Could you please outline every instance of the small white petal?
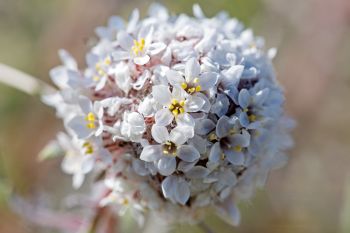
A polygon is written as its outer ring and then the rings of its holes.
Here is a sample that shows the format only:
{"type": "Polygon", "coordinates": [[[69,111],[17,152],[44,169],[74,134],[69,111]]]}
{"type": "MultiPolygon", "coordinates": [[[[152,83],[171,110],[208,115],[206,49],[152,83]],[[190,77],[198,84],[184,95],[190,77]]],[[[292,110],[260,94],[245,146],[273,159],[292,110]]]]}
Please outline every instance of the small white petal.
{"type": "Polygon", "coordinates": [[[142,153],[141,151],[140,159],[147,162],[152,162],[158,160],[162,155],[162,147],[159,145],[149,145],[144,147],[142,153]]]}
{"type": "Polygon", "coordinates": [[[190,170],[187,172],[186,173],[186,177],[193,179],[202,179],[208,175],[210,173],[209,169],[206,168],[202,166],[196,166],[194,167],[190,170]]]}
{"type": "Polygon", "coordinates": [[[150,56],[146,55],[138,57],[136,57],[135,56],[133,60],[135,64],[143,66],[141,65],[143,65],[147,64],[150,60],[150,56]]]}
{"type": "Polygon", "coordinates": [[[196,58],[191,58],[186,62],[185,69],[185,77],[187,82],[189,82],[198,77],[200,72],[200,65],[196,58]]]}
{"type": "Polygon", "coordinates": [[[188,200],[190,196],[190,191],[189,184],[183,179],[179,178],[177,183],[176,185],[175,200],[180,203],[180,204],[185,205],[188,200]]]}
{"type": "Polygon", "coordinates": [[[158,43],[153,43],[149,45],[148,50],[147,49],[148,54],[153,55],[159,54],[161,52],[166,48],[166,45],[165,44],[161,42],[156,42],[158,43]]]}
{"type": "Polygon", "coordinates": [[[166,108],[167,109],[162,109],[156,112],[155,117],[155,121],[157,125],[162,126],[166,126],[170,124],[173,120],[174,119],[174,115],[166,108]]]}
{"type": "Polygon", "coordinates": [[[163,143],[169,139],[169,134],[167,129],[165,128],[167,127],[161,126],[153,125],[151,131],[153,139],[157,142],[161,144],[162,143],[163,143]]]}
{"type": "Polygon", "coordinates": [[[73,175],[73,187],[76,189],[80,188],[84,181],[84,174],[80,173],[77,173],[73,175]]]}
{"type": "Polygon", "coordinates": [[[167,78],[169,83],[174,86],[175,85],[180,85],[185,81],[182,75],[178,72],[174,70],[168,70],[166,73],[167,78]]]}
{"type": "Polygon", "coordinates": [[[214,87],[218,79],[218,74],[213,72],[208,72],[201,74],[199,81],[200,87],[201,85],[201,90],[205,91],[206,90],[210,89],[210,88],[214,87]]]}
{"type": "Polygon", "coordinates": [[[91,136],[94,132],[93,130],[88,128],[86,124],[85,117],[81,116],[76,116],[67,123],[67,128],[73,131],[74,134],[80,139],[85,139],[91,136]]]}
{"type": "Polygon", "coordinates": [[[160,174],[162,174],[164,176],[168,176],[172,174],[175,171],[176,167],[176,161],[175,157],[169,157],[163,156],[163,157],[159,159],[157,166],[160,174]]]}
{"type": "Polygon", "coordinates": [[[244,154],[241,152],[237,152],[233,150],[225,150],[224,152],[227,160],[234,165],[243,165],[244,163],[245,157],[244,159],[244,154]]]}
{"type": "Polygon", "coordinates": [[[239,92],[238,101],[239,105],[244,109],[248,107],[250,103],[250,95],[248,91],[249,90],[243,89],[239,92]]]}
{"type": "Polygon", "coordinates": [[[192,96],[185,102],[186,111],[191,112],[195,112],[200,111],[203,106],[205,103],[205,101],[201,98],[197,96],[192,96]]]}
{"type": "Polygon", "coordinates": [[[189,162],[193,162],[199,159],[200,158],[200,154],[199,153],[193,146],[187,145],[181,145],[183,146],[179,146],[177,154],[177,156],[183,160],[184,161],[189,162]]]}
{"type": "Polygon", "coordinates": [[[156,85],[158,86],[153,86],[152,90],[152,94],[155,100],[161,104],[165,106],[171,103],[172,95],[168,87],[169,86],[161,85],[156,85]]]}
{"type": "Polygon", "coordinates": [[[218,142],[216,142],[212,147],[210,151],[209,157],[209,161],[216,163],[217,162],[220,160],[222,151],[221,152],[220,143],[218,142]]]}
{"type": "Polygon", "coordinates": [[[218,120],[216,128],[216,135],[220,138],[222,138],[228,135],[230,130],[234,127],[233,126],[232,122],[229,117],[228,117],[224,115],[218,120]]]}
{"type": "Polygon", "coordinates": [[[127,51],[129,51],[133,45],[133,39],[129,34],[124,31],[120,31],[117,36],[117,39],[118,43],[121,47],[122,48],[127,51]]]}
{"type": "Polygon", "coordinates": [[[177,145],[181,145],[185,143],[188,139],[194,136],[194,132],[193,127],[185,126],[176,126],[170,133],[170,137],[169,137],[171,141],[175,143],[177,145]]]}
{"type": "Polygon", "coordinates": [[[193,118],[190,114],[186,113],[177,116],[176,121],[178,125],[194,127],[195,126],[195,122],[193,118]]]}
{"type": "Polygon", "coordinates": [[[197,120],[195,126],[195,130],[196,134],[201,135],[206,135],[210,132],[215,128],[215,125],[213,121],[209,119],[199,119],[201,120],[197,120]]]}
{"type": "Polygon", "coordinates": [[[131,52],[123,51],[114,51],[112,54],[113,60],[118,61],[126,60],[131,58],[130,53],[131,52]]]}
{"type": "Polygon", "coordinates": [[[165,198],[169,198],[173,197],[176,189],[175,187],[177,180],[178,179],[174,176],[167,176],[163,181],[161,185],[162,191],[165,198]]]}

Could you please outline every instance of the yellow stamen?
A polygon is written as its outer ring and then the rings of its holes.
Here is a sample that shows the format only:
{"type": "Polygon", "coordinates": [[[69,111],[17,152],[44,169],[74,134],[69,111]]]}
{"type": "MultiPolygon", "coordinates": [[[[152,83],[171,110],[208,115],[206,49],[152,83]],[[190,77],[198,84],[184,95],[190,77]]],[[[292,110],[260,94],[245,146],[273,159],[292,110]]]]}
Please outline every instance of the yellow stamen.
{"type": "Polygon", "coordinates": [[[195,78],[193,81],[194,84],[195,82],[195,84],[199,82],[199,78],[195,78]]]}
{"type": "Polygon", "coordinates": [[[235,146],[233,149],[237,152],[241,152],[242,151],[242,147],[240,146],[235,146]]]}
{"type": "Polygon", "coordinates": [[[135,55],[137,55],[143,52],[145,47],[145,39],[143,38],[142,37],[139,41],[135,40],[134,41],[134,45],[132,47],[132,51],[133,51],[135,55]]]}
{"type": "Polygon", "coordinates": [[[196,85],[195,91],[197,92],[201,91],[201,86],[199,84],[197,87],[196,85]]]}
{"type": "Polygon", "coordinates": [[[95,129],[96,127],[95,123],[91,123],[93,122],[89,123],[85,126],[90,129],[95,129]]]}
{"type": "Polygon", "coordinates": [[[85,116],[86,121],[95,121],[95,117],[94,113],[90,112],[89,112],[86,117],[85,116]]]}
{"type": "Polygon", "coordinates": [[[183,100],[181,101],[180,102],[180,106],[182,106],[182,108],[185,104],[185,101],[183,100]]]}
{"type": "Polygon", "coordinates": [[[92,144],[88,142],[86,142],[83,144],[83,148],[85,148],[85,154],[90,155],[88,154],[93,154],[94,150],[92,144]]]}
{"type": "Polygon", "coordinates": [[[110,65],[111,63],[111,59],[112,58],[108,57],[104,60],[104,62],[106,65],[110,65]]]}
{"type": "Polygon", "coordinates": [[[186,84],[188,83],[183,82],[182,84],[181,82],[181,87],[184,89],[186,89],[188,85],[186,84]]]}
{"type": "Polygon", "coordinates": [[[211,133],[208,138],[210,141],[214,141],[218,139],[216,134],[215,133],[211,133]]]}
{"type": "Polygon", "coordinates": [[[252,122],[256,121],[257,117],[256,115],[252,114],[248,116],[248,117],[250,121],[251,122],[252,122]]]}

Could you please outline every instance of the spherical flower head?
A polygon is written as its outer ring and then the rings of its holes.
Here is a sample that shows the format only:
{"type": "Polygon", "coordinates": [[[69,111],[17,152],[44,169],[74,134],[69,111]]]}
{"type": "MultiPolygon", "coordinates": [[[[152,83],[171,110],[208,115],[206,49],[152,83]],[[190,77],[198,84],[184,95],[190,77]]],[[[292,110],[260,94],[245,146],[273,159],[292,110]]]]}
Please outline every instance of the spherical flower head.
{"type": "Polygon", "coordinates": [[[209,207],[215,207],[219,215],[234,225],[239,224],[240,214],[236,205],[242,198],[247,199],[250,194],[245,191],[262,184],[270,170],[283,164],[287,159],[283,152],[293,144],[288,134],[293,124],[283,113],[284,94],[275,77],[271,63],[271,53],[265,50],[262,38],[255,37],[250,29],[245,30],[241,23],[222,14],[207,19],[198,5],[194,6],[194,17],[182,15],[170,17],[166,8],[158,4],[153,4],[148,17],[141,20],[137,9],[133,12],[128,23],[124,23],[119,17],[111,17],[107,27],[99,27],[96,31],[100,39],[87,55],[87,68],[79,69],[74,59],[65,51],[59,51],[63,64],[51,72],[52,79],[59,88],[58,92],[46,98],[47,102],[56,108],[59,116],[64,122],[67,132],[64,137],[60,136],[61,145],[67,152],[62,165],[64,171],[74,176],[74,186],[78,188],[82,184],[84,176],[92,171],[99,171],[104,175],[102,185],[107,194],[99,203],[103,206],[116,206],[122,215],[125,209],[131,209],[140,222],[149,209],[170,219],[196,222],[209,207]]]}

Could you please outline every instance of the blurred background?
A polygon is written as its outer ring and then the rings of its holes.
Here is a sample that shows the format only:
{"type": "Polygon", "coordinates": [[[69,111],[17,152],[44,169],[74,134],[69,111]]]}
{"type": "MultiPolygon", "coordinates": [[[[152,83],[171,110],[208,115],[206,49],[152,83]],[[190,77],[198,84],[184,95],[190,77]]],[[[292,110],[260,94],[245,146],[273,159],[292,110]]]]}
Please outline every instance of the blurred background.
{"type": "MultiPolygon", "coordinates": [[[[241,203],[242,215],[242,224],[236,228],[231,228],[216,217],[208,217],[208,223],[216,232],[263,233],[350,233],[350,65],[350,0],[205,0],[199,1],[187,0],[167,1],[159,1],[167,6],[173,14],[183,12],[191,14],[193,4],[198,2],[208,17],[224,9],[242,21],[258,35],[265,37],[268,47],[277,47],[279,52],[275,60],[276,70],[281,84],[285,87],[287,98],[286,108],[289,114],[297,120],[298,125],[294,132],[296,146],[290,153],[290,160],[287,166],[271,173],[265,190],[259,190],[250,203],[241,203]]],[[[117,0],[0,0],[0,62],[18,68],[49,83],[48,71],[58,63],[57,49],[64,48],[71,52],[83,67],[84,61],[84,54],[89,48],[90,39],[94,36],[93,30],[97,26],[106,24],[108,17],[112,15],[120,15],[126,18],[134,7],[138,7],[144,14],[152,1],[117,0]]],[[[0,233],[9,233],[56,232],[56,231],[35,226],[24,221],[11,211],[6,201],[10,187],[23,196],[30,198],[37,196],[38,192],[47,194],[58,203],[64,193],[73,193],[70,177],[61,173],[59,159],[39,163],[37,157],[38,153],[63,125],[55,118],[54,111],[42,104],[38,98],[30,97],[15,90],[0,84],[0,233]]],[[[201,232],[196,226],[181,225],[174,228],[174,232],[201,232]]],[[[121,220],[122,232],[139,232],[135,228],[127,227],[134,224],[121,220]]]]}

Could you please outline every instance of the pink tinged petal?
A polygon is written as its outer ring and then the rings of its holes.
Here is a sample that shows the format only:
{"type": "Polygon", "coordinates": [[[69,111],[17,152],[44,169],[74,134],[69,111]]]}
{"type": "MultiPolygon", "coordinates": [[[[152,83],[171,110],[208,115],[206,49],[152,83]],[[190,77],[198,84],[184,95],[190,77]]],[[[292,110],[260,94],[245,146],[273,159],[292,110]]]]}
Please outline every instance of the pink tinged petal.
{"type": "Polygon", "coordinates": [[[159,54],[161,52],[166,48],[166,45],[165,44],[161,42],[156,42],[158,43],[153,43],[148,46],[147,51],[148,54],[153,55],[159,54]]]}
{"type": "Polygon", "coordinates": [[[158,145],[149,145],[144,147],[142,153],[141,151],[140,159],[147,162],[152,162],[158,160],[162,155],[162,146],[158,145]]]}
{"type": "Polygon", "coordinates": [[[217,162],[220,160],[222,151],[221,152],[220,143],[218,142],[216,142],[212,147],[209,154],[209,161],[216,163],[217,162]]]}
{"type": "Polygon", "coordinates": [[[79,139],[85,139],[93,135],[94,131],[93,130],[88,128],[86,124],[85,117],[81,116],[76,116],[67,123],[67,128],[73,132],[78,138],[79,139]]]}
{"type": "Polygon", "coordinates": [[[186,113],[179,115],[178,116],[176,119],[177,124],[183,126],[188,126],[193,127],[195,126],[195,122],[193,118],[190,114],[186,113]]]}
{"type": "Polygon", "coordinates": [[[188,200],[190,196],[190,190],[189,185],[184,179],[180,178],[179,177],[177,184],[176,183],[175,199],[177,202],[183,205],[185,205],[188,200]]]}
{"type": "Polygon", "coordinates": [[[199,81],[200,87],[201,85],[201,90],[205,91],[206,90],[210,89],[210,88],[214,87],[218,79],[218,74],[213,72],[208,72],[201,74],[199,81]]]}
{"type": "Polygon", "coordinates": [[[124,51],[116,51],[112,53],[113,60],[118,61],[126,60],[131,58],[131,56],[130,52],[124,51]]]}
{"type": "Polygon", "coordinates": [[[174,86],[177,85],[181,85],[181,83],[185,82],[185,81],[182,75],[178,72],[174,70],[169,70],[166,72],[166,76],[169,83],[174,86]]]}
{"type": "Polygon", "coordinates": [[[198,77],[200,73],[200,65],[196,58],[191,58],[186,62],[185,69],[185,77],[187,82],[189,82],[198,77]]]}
{"type": "Polygon", "coordinates": [[[197,96],[192,96],[185,102],[186,111],[191,112],[195,112],[200,111],[203,106],[205,103],[205,101],[201,98],[197,96]]]}
{"type": "Polygon", "coordinates": [[[127,51],[128,51],[132,48],[133,44],[133,39],[128,33],[124,31],[120,31],[117,36],[117,41],[121,48],[127,51]]]}
{"type": "Polygon", "coordinates": [[[199,159],[200,158],[200,154],[199,153],[193,146],[187,145],[181,145],[183,146],[179,146],[178,149],[177,156],[183,160],[184,161],[189,162],[193,162],[199,159]]]}
{"type": "Polygon", "coordinates": [[[135,56],[133,60],[135,64],[140,65],[141,65],[141,66],[146,64],[150,61],[150,57],[147,55],[143,55],[145,56],[136,57],[135,56]]]}
{"type": "Polygon", "coordinates": [[[157,142],[161,144],[162,143],[163,143],[169,139],[169,134],[167,129],[165,128],[167,127],[161,126],[153,125],[151,131],[153,139],[157,142]]]}
{"type": "Polygon", "coordinates": [[[162,126],[166,126],[170,124],[173,121],[174,117],[172,113],[166,108],[167,109],[162,109],[156,112],[155,117],[155,121],[157,125],[162,126]]]}
{"type": "Polygon", "coordinates": [[[224,152],[227,160],[232,164],[235,165],[243,165],[245,160],[244,154],[241,152],[237,152],[233,150],[225,150],[224,152]]]}
{"type": "Polygon", "coordinates": [[[187,172],[186,173],[186,177],[193,179],[202,179],[207,176],[210,172],[210,170],[202,166],[196,166],[194,167],[190,170],[187,172]]]}
{"type": "Polygon", "coordinates": [[[247,89],[242,89],[239,93],[238,98],[238,102],[240,106],[244,109],[248,107],[250,103],[250,95],[247,89]]]}
{"type": "Polygon", "coordinates": [[[175,157],[167,157],[163,156],[163,157],[159,159],[157,166],[160,174],[164,176],[168,176],[172,174],[176,169],[176,161],[175,157]]]}
{"type": "Polygon", "coordinates": [[[172,95],[168,87],[169,86],[161,85],[156,85],[158,86],[153,86],[152,91],[152,95],[156,101],[163,105],[164,106],[166,106],[171,103],[172,95]]]}

